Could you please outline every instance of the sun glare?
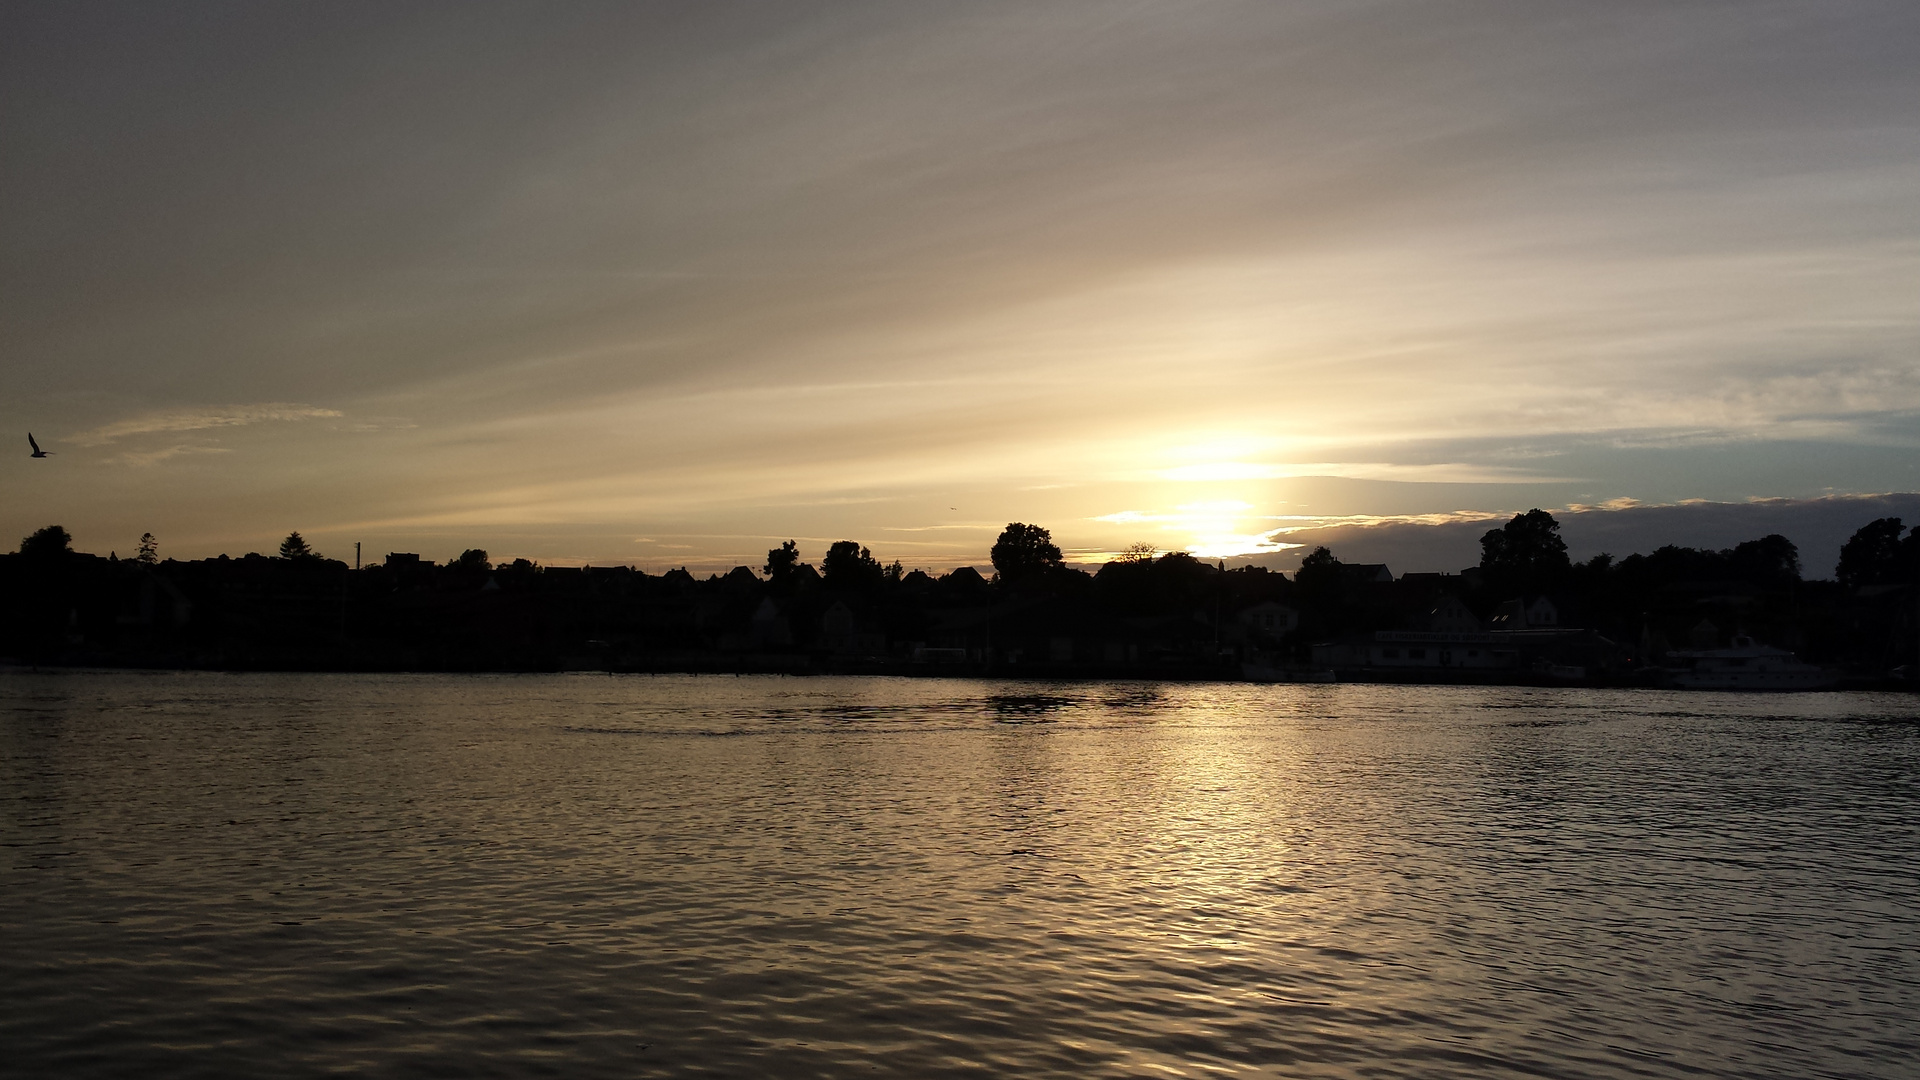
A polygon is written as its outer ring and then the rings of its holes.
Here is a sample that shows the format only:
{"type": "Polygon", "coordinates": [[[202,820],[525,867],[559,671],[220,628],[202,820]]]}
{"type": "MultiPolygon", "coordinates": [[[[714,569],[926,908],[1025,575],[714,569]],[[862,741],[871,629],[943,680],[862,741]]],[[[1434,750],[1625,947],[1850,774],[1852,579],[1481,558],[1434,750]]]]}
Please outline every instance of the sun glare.
{"type": "Polygon", "coordinates": [[[1150,541],[1157,549],[1165,551],[1185,551],[1203,558],[1227,558],[1280,552],[1300,545],[1280,541],[1271,536],[1271,530],[1260,531],[1260,526],[1270,519],[1253,514],[1255,505],[1244,500],[1220,499],[1179,504],[1172,511],[1158,512],[1128,510],[1102,516],[1094,520],[1120,525],[1149,525],[1158,534],[1150,541]]]}

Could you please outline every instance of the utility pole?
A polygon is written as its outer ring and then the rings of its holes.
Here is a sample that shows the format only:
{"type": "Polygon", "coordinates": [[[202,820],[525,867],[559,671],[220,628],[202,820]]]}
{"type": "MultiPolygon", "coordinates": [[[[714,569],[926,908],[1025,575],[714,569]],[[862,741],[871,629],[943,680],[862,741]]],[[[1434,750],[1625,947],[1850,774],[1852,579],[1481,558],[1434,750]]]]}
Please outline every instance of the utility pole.
{"type": "Polygon", "coordinates": [[[356,541],[355,548],[356,554],[354,568],[357,572],[361,567],[361,542],[356,541]]]}

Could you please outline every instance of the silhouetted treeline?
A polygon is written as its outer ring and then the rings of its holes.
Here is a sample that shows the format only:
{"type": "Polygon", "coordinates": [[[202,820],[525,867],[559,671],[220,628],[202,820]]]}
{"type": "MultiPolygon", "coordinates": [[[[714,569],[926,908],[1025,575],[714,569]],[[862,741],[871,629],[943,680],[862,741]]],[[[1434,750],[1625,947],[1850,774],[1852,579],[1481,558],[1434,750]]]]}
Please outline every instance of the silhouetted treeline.
{"type": "Polygon", "coordinates": [[[400,553],[358,570],[319,555],[295,532],[274,556],[162,561],[150,534],[133,560],[74,553],[63,529],[42,529],[0,560],[0,601],[6,608],[0,654],[18,663],[178,666],[240,669],[877,671],[1216,678],[1254,669],[1292,673],[1345,664],[1342,642],[1499,643],[1507,666],[1458,671],[1408,670],[1401,676],[1511,681],[1571,672],[1587,682],[1632,682],[1675,650],[1709,648],[1749,637],[1871,680],[1907,677],[1920,650],[1920,533],[1890,518],[1865,525],[1844,548],[1837,581],[1804,580],[1794,544],[1775,534],[1719,551],[1666,546],[1650,553],[1570,561],[1553,516],[1536,509],[1486,533],[1481,563],[1456,573],[1393,574],[1387,566],[1345,563],[1322,547],[1292,577],[1253,566],[1230,569],[1183,553],[1134,552],[1091,572],[1068,566],[1045,528],[1014,522],[993,545],[991,577],[966,567],[939,576],[880,562],[855,541],[833,543],[814,566],[792,540],[769,552],[764,565],[698,578],[683,569],[652,575],[626,566],[571,568],[493,562],[478,548],[441,564],[400,553]]]}

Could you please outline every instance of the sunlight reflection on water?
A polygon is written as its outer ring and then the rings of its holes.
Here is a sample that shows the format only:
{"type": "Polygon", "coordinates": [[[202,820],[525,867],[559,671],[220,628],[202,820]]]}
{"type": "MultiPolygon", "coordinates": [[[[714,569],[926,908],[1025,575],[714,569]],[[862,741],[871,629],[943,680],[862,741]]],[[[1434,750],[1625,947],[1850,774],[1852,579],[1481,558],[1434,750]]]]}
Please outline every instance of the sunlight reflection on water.
{"type": "Polygon", "coordinates": [[[1920,1044],[1916,913],[1920,746],[1912,698],[1829,695],[1754,697],[1562,690],[684,677],[313,676],[73,673],[0,676],[4,862],[1,1038],[30,1070],[76,1076],[453,1072],[462,1075],[1192,1075],[1462,1076],[1903,1075],[1920,1044]]]}

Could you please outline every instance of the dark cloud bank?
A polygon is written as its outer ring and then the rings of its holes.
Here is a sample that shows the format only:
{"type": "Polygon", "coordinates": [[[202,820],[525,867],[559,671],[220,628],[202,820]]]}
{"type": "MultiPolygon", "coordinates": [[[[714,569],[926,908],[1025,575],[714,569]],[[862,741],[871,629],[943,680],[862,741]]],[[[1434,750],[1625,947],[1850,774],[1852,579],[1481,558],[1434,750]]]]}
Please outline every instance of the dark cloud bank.
{"type": "MultiPolygon", "coordinates": [[[[1782,534],[1797,544],[1806,577],[1831,578],[1841,546],[1856,529],[1879,517],[1899,517],[1910,523],[1920,521],[1920,493],[1837,496],[1806,500],[1768,499],[1737,503],[1702,502],[1556,512],[1573,558],[1583,560],[1604,551],[1620,557],[1669,544],[1719,550],[1772,533],[1782,534]]],[[[1429,524],[1397,523],[1332,527],[1296,532],[1284,538],[1289,542],[1330,547],[1343,562],[1386,562],[1396,574],[1411,571],[1454,571],[1479,563],[1481,535],[1500,522],[1480,520],[1429,524]]],[[[1298,564],[1298,551],[1285,568],[1298,564]]]]}

